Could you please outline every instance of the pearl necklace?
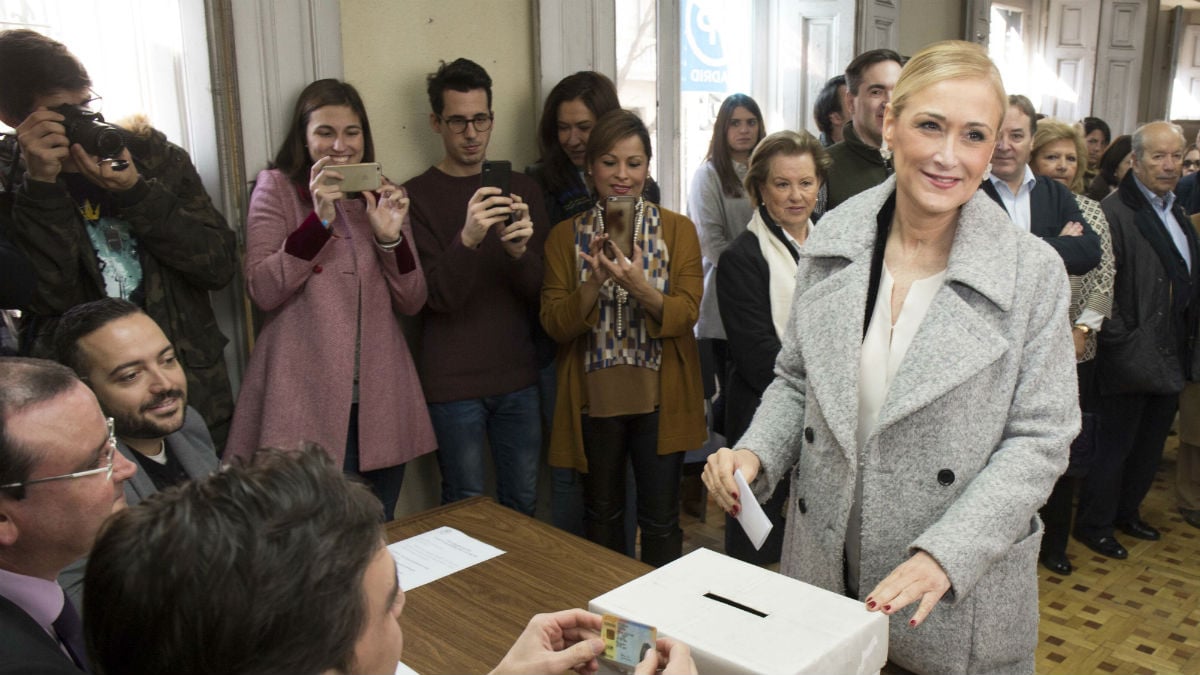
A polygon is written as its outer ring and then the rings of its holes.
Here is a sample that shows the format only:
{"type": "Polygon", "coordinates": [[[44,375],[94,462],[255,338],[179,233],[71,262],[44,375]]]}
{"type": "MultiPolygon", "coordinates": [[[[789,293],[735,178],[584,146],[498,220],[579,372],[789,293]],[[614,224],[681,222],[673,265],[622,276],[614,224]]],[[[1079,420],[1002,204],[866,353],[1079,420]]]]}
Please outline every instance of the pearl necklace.
{"type": "MultiPolygon", "coordinates": [[[[629,294],[625,288],[617,285],[614,293],[616,302],[616,317],[614,331],[617,339],[623,339],[627,331],[628,315],[627,307],[629,294]]],[[[633,246],[637,247],[641,241],[644,219],[645,202],[643,197],[639,196],[636,200],[633,238],[633,246]]],[[[601,234],[606,234],[606,229],[604,218],[604,212],[600,202],[596,202],[594,218],[601,234]]]]}

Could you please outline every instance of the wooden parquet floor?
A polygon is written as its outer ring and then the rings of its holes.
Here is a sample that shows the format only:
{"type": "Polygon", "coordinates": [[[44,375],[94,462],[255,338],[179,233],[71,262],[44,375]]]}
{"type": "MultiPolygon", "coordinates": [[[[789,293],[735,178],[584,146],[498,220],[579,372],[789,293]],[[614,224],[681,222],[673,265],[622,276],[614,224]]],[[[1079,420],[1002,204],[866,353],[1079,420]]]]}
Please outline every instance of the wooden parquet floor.
{"type": "MultiPolygon", "coordinates": [[[[1159,673],[1200,674],[1200,530],[1189,526],[1177,512],[1174,491],[1176,437],[1170,438],[1152,491],[1143,504],[1141,516],[1164,534],[1159,542],[1143,541],[1118,533],[1118,537],[1131,554],[1124,562],[1100,556],[1072,539],[1067,553],[1076,571],[1063,578],[1038,565],[1041,617],[1036,671],[1047,675],[1088,673],[1149,675],[1159,673]]],[[[724,516],[709,499],[706,522],[683,513],[684,553],[703,547],[723,552],[724,516]]]]}

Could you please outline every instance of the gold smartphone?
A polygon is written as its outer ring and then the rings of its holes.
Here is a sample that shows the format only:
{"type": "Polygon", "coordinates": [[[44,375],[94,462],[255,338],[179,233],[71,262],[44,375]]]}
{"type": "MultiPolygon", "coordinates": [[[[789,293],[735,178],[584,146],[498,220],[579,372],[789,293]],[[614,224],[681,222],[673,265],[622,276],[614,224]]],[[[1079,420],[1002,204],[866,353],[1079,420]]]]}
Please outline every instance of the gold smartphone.
{"type": "Polygon", "coordinates": [[[606,245],[606,254],[612,257],[616,257],[614,250],[609,249],[609,244],[629,258],[633,258],[634,218],[634,213],[636,202],[636,197],[630,196],[610,196],[606,199],[604,215],[605,231],[610,241],[606,245]]]}
{"type": "Polygon", "coordinates": [[[375,191],[381,187],[383,179],[382,169],[380,163],[360,163],[358,164],[334,165],[327,165],[326,169],[338,172],[342,177],[340,188],[344,193],[375,191]]]}

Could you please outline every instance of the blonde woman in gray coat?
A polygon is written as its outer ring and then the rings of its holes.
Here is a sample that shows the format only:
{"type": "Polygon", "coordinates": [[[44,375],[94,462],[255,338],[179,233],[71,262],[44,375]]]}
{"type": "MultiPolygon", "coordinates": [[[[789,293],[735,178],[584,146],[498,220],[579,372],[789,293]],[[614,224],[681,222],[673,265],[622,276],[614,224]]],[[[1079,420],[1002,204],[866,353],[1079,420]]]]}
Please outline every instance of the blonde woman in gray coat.
{"type": "Polygon", "coordinates": [[[1061,260],[1047,244],[1012,227],[1004,212],[977,188],[985,174],[1007,104],[999,73],[977,44],[944,41],[924,49],[905,66],[886,113],[883,138],[894,159],[895,176],[828,213],[801,251],[793,306],[773,384],[767,389],[752,425],[739,442],[710,456],[703,478],[721,507],[736,516],[744,498],[764,499],[782,477],[791,473],[792,485],[781,572],[810,583],[863,600],[866,610],[890,616],[889,659],[917,673],[1033,673],[1038,611],[1036,564],[1042,529],[1037,513],[1067,463],[1069,443],[1079,429],[1073,347],[1068,319],[1069,285],[1061,260]],[[754,495],[739,495],[733,477],[736,468],[750,481],[754,495]]]}

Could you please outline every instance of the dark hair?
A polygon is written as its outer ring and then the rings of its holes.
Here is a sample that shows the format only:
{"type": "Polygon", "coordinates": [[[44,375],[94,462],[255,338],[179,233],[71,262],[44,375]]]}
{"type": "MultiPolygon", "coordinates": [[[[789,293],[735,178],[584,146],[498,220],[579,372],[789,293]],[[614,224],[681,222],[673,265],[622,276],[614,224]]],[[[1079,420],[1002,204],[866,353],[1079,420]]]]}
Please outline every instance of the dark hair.
{"type": "MultiPolygon", "coordinates": [[[[71,370],[60,364],[48,360],[16,357],[0,357],[0,485],[25,482],[34,464],[34,449],[23,447],[8,434],[8,419],[28,407],[54,399],[81,382],[71,370]]],[[[23,487],[5,489],[0,491],[13,499],[21,500],[25,495],[23,487]]]]}
{"type": "Polygon", "coordinates": [[[1109,186],[1116,186],[1118,182],[1116,171],[1122,161],[1133,151],[1131,135],[1122,135],[1114,139],[1110,145],[1106,148],[1101,157],[1098,168],[1098,173],[1109,186]]]}
{"type": "Polygon", "coordinates": [[[839,87],[846,85],[846,79],[844,74],[839,74],[828,80],[817,97],[813,112],[815,121],[820,131],[832,142],[833,127],[830,117],[835,111],[845,116],[844,101],[838,94],[839,87]]]}
{"type": "Polygon", "coordinates": [[[867,69],[875,64],[886,61],[893,61],[903,66],[904,61],[898,53],[889,49],[876,49],[862,53],[855,57],[847,67],[845,71],[846,82],[849,93],[854,96],[858,96],[858,90],[862,82],[864,73],[867,69]]]}
{"type": "Polygon", "coordinates": [[[28,29],[18,29],[0,32],[0,116],[21,121],[33,112],[34,100],[40,96],[57,91],[75,91],[91,86],[92,82],[81,62],[62,44],[44,35],[28,29]]]}
{"type": "Polygon", "coordinates": [[[1010,94],[1008,97],[1008,107],[1015,107],[1030,119],[1030,127],[1029,131],[1031,136],[1036,134],[1039,117],[1033,104],[1029,98],[1023,95],[1017,94],[1010,94]]]}
{"type": "Polygon", "coordinates": [[[293,452],[271,449],[260,450],[248,462],[159,493],[113,516],[101,532],[90,555],[85,578],[84,626],[94,671],[102,674],[317,673],[332,669],[351,673],[356,643],[367,620],[366,598],[361,590],[365,571],[382,544],[381,505],[366,486],[346,478],[319,446],[308,444],[293,452]]]}
{"type": "Polygon", "coordinates": [[[786,130],[770,134],[758,144],[750,158],[749,169],[743,182],[752,204],[758,206],[763,203],[761,187],[765,185],[769,175],[771,160],[778,156],[801,156],[807,154],[812,157],[818,178],[823,185],[826,181],[828,172],[833,163],[822,143],[806,131],[796,131],[786,130]]]}
{"type": "Polygon", "coordinates": [[[53,337],[53,343],[56,360],[71,369],[83,379],[90,365],[78,344],[81,339],[113,321],[123,317],[144,312],[138,306],[126,300],[118,298],[105,298],[75,306],[62,315],[53,337]]]}
{"type": "Polygon", "coordinates": [[[365,107],[357,90],[347,82],[330,78],[315,81],[306,86],[297,98],[287,136],[275,157],[271,167],[281,170],[294,183],[300,186],[307,187],[313,162],[306,146],[308,124],[313,111],[326,106],[348,106],[359,118],[364,140],[364,150],[362,162],[375,162],[372,132],[365,107]]]}
{"type": "Polygon", "coordinates": [[[637,114],[628,110],[618,109],[609,112],[600,118],[590,134],[585,153],[585,162],[589,167],[602,155],[609,151],[620,141],[631,136],[637,136],[643,143],[647,162],[653,157],[648,129],[637,114]]]}
{"type": "Polygon", "coordinates": [[[544,105],[538,129],[538,139],[547,191],[553,193],[564,191],[572,185],[576,169],[562,148],[558,138],[557,120],[559,107],[564,103],[579,99],[598,121],[607,112],[621,108],[616,87],[608,77],[595,71],[580,71],[561,79],[549,93],[544,105]]]}
{"type": "Polygon", "coordinates": [[[1084,137],[1093,131],[1098,130],[1103,134],[1103,144],[1108,145],[1112,140],[1111,131],[1109,125],[1101,118],[1088,116],[1083,119],[1084,133],[1084,137]]]}
{"type": "Polygon", "coordinates": [[[757,119],[758,131],[755,146],[765,137],[765,123],[759,105],[748,95],[737,93],[729,96],[722,102],[715,121],[708,151],[705,159],[712,162],[719,178],[724,195],[733,198],[741,197],[743,193],[741,182],[734,168],[728,143],[728,130],[733,115],[737,108],[745,108],[757,119]]]}
{"type": "Polygon", "coordinates": [[[464,93],[476,89],[485,89],[488,109],[492,109],[492,80],[484,68],[467,58],[459,58],[448,64],[442,60],[437,71],[427,76],[427,91],[432,111],[440,117],[444,108],[443,93],[447,88],[464,93]]]}

